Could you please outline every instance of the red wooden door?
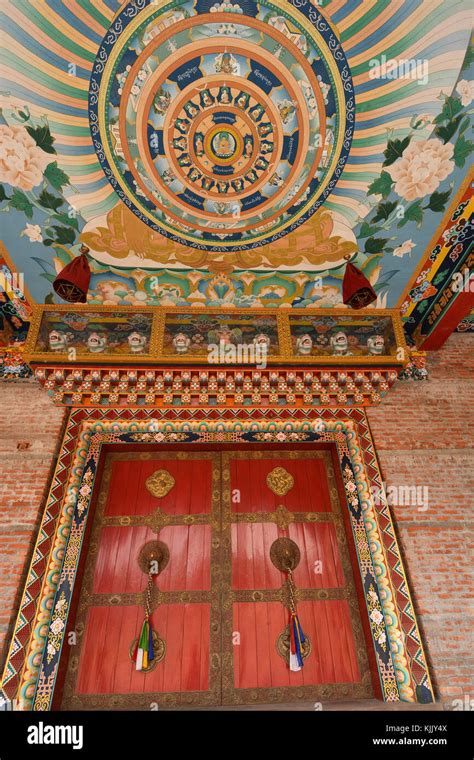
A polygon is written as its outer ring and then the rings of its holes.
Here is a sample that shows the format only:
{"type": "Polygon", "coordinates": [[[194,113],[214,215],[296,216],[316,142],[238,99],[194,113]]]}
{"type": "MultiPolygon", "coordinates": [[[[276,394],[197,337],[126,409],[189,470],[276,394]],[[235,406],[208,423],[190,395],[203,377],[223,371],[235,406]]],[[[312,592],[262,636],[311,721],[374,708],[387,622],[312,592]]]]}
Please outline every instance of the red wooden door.
{"type": "Polygon", "coordinates": [[[206,705],[362,697],[371,695],[369,670],[331,460],[327,451],[293,452],[234,451],[228,452],[182,451],[170,453],[133,452],[107,455],[74,624],[80,640],[69,657],[62,704],[65,709],[108,709],[206,705]],[[153,583],[151,623],[167,647],[163,659],[148,673],[137,671],[130,657],[131,646],[138,636],[143,620],[146,577],[137,560],[145,543],[157,539],[168,547],[169,562],[153,583]],[[282,643],[288,617],[285,576],[270,560],[270,547],[278,537],[288,537],[298,544],[301,560],[293,575],[298,591],[298,614],[311,647],[301,672],[290,672],[282,643]],[[271,473],[282,467],[292,486],[283,493],[271,473]],[[158,472],[158,491],[148,480],[158,472]]]}
{"type": "Polygon", "coordinates": [[[220,702],[219,637],[220,611],[214,574],[220,560],[212,555],[220,549],[211,532],[219,530],[220,500],[220,455],[204,452],[163,454],[159,456],[136,452],[132,454],[112,454],[107,458],[81,593],[76,628],[81,636],[79,655],[71,656],[64,692],[63,706],[76,709],[149,708],[154,702],[159,706],[182,704],[215,704],[220,702]],[[154,582],[152,624],[166,645],[165,658],[147,673],[136,670],[129,655],[132,642],[138,637],[144,616],[144,592],[147,580],[137,561],[141,546],[158,537],[168,548],[170,561],[154,582]],[[168,493],[160,497],[149,492],[146,482],[155,472],[167,473],[168,483],[175,481],[168,493]]]}
{"type": "Polygon", "coordinates": [[[223,602],[224,613],[223,624],[223,699],[225,703],[242,703],[362,697],[371,695],[370,678],[351,567],[346,547],[339,502],[329,453],[324,451],[267,453],[254,451],[225,453],[223,457],[223,533],[227,556],[224,560],[224,573],[228,567],[223,602]],[[277,644],[289,621],[285,576],[270,560],[270,549],[275,539],[285,536],[293,540],[300,548],[301,560],[293,575],[298,592],[298,611],[304,634],[310,640],[311,649],[300,672],[291,672],[284,652],[280,655],[277,644]],[[267,479],[278,468],[283,468],[283,485],[291,485],[285,494],[277,480],[267,479]]]}

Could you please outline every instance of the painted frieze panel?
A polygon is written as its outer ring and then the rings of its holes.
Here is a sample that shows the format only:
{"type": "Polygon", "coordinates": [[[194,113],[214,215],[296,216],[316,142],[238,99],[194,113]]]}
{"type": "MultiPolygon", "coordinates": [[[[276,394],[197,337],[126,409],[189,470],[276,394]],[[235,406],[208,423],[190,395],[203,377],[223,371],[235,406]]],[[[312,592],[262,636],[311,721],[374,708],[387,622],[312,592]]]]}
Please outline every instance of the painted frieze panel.
{"type": "Polygon", "coordinates": [[[262,310],[217,310],[203,308],[192,311],[146,307],[139,309],[123,307],[117,312],[114,307],[93,308],[87,305],[75,305],[74,310],[65,306],[36,306],[26,349],[27,357],[34,365],[38,362],[88,362],[92,364],[114,363],[143,364],[154,362],[166,363],[254,365],[261,369],[269,363],[319,364],[382,365],[403,365],[409,360],[400,318],[395,310],[359,310],[356,315],[346,310],[262,310]]]}

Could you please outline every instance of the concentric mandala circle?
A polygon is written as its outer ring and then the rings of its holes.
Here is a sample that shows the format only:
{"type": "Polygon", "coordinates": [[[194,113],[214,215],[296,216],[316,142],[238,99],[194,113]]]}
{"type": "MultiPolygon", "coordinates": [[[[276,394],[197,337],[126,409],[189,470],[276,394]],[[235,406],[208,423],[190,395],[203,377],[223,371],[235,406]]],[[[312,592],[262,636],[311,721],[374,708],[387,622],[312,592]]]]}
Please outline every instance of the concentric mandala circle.
{"type": "Polygon", "coordinates": [[[274,241],[308,220],[333,189],[347,160],[354,126],[354,98],[349,68],[338,39],[320,12],[307,0],[217,2],[210,0],[164,2],[135,0],[123,8],[106,35],[98,53],[91,78],[89,100],[90,124],[94,145],[105,174],[123,202],[150,227],[177,242],[196,248],[218,251],[249,249],[274,241]]]}

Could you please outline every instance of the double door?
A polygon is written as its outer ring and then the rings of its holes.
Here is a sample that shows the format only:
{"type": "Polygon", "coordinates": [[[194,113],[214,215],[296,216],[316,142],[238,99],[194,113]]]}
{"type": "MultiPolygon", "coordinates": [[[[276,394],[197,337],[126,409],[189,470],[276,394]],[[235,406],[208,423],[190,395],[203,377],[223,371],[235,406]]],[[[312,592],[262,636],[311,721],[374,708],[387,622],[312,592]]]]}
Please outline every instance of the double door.
{"type": "Polygon", "coordinates": [[[78,644],[71,648],[62,696],[62,709],[157,709],[161,708],[363,698],[373,693],[346,537],[330,453],[326,451],[252,450],[141,452],[107,454],[74,621],[78,644]],[[145,552],[159,546],[158,573],[151,578],[150,622],[158,638],[156,656],[146,671],[136,669],[132,654],[143,622],[147,581],[145,552]],[[280,549],[291,549],[297,610],[305,638],[303,668],[296,672],[289,669],[289,592],[280,549]]]}

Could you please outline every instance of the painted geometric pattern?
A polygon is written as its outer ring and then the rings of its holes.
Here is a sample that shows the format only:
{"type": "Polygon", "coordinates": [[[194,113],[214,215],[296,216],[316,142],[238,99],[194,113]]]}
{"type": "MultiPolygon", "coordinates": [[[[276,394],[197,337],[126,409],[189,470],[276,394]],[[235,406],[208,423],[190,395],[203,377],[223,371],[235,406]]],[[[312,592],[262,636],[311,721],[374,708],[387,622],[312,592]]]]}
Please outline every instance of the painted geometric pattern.
{"type": "MultiPolygon", "coordinates": [[[[73,519],[79,533],[84,526],[88,503],[102,441],[126,443],[180,441],[184,442],[307,441],[334,441],[337,446],[348,499],[348,504],[370,619],[382,691],[386,700],[433,701],[433,696],[421,643],[387,505],[374,503],[371,494],[381,487],[381,478],[365,416],[362,410],[281,410],[276,420],[274,412],[231,410],[227,413],[216,410],[109,410],[77,410],[71,414],[22,602],[2,685],[5,696],[23,699],[26,708],[30,707],[36,690],[36,709],[47,709],[50,703],[60,651],[52,652],[52,661],[40,667],[46,644],[45,635],[60,587],[70,599],[73,581],[69,572],[59,577],[67,542],[68,527],[73,519]]],[[[76,537],[67,550],[77,563],[80,541],[76,537]]]]}

